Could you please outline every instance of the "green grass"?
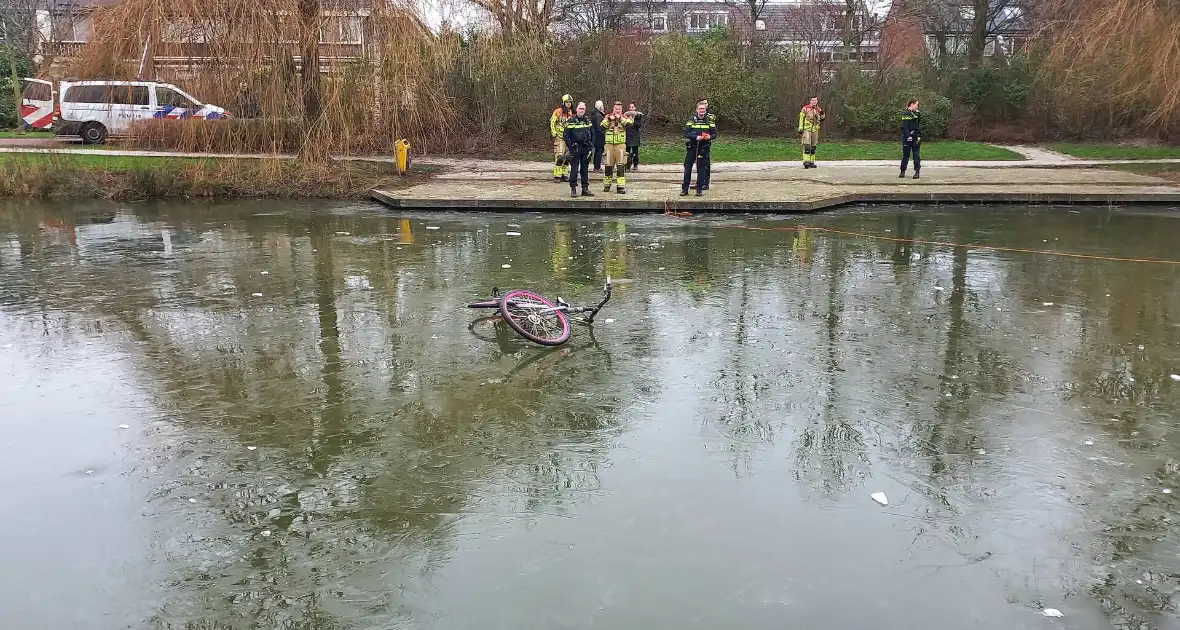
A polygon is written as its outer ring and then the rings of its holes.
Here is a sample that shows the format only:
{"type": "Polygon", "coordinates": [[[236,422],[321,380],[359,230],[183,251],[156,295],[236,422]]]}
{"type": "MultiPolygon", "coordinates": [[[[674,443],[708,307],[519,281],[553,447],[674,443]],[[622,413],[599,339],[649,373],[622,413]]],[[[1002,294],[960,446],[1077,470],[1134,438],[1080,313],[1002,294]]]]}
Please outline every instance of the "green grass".
{"type": "Polygon", "coordinates": [[[0,130],[0,138],[17,138],[40,139],[49,139],[55,136],[52,131],[30,131],[22,132],[15,130],[0,130]]]}
{"type": "Polygon", "coordinates": [[[252,159],[228,160],[204,157],[188,158],[126,155],[112,156],[85,154],[0,153],[0,197],[37,198],[102,198],[131,200],[173,198],[254,198],[258,197],[295,198],[367,199],[372,188],[397,189],[421,183],[440,171],[441,167],[419,164],[406,176],[397,175],[393,164],[365,162],[309,164],[291,159],[252,159]]]}
{"type": "Polygon", "coordinates": [[[1058,143],[1049,145],[1049,149],[1078,158],[1089,159],[1125,159],[1129,160],[1148,159],[1180,159],[1180,146],[1141,146],[1110,144],[1078,143],[1058,143]]]}
{"type": "MultiPolygon", "coordinates": [[[[796,161],[802,159],[801,146],[796,138],[753,138],[721,136],[712,147],[712,159],[717,162],[796,161]]],[[[981,143],[960,141],[929,141],[922,144],[922,158],[928,160],[1024,160],[1020,154],[1003,148],[981,143]]],[[[884,141],[840,141],[819,144],[817,160],[900,160],[900,143],[884,141]]],[[[678,164],[684,162],[685,148],[683,140],[666,138],[645,139],[641,152],[641,164],[678,164]]],[[[502,156],[506,158],[544,160],[552,159],[550,155],[542,151],[528,151],[502,156]]]]}
{"type": "Polygon", "coordinates": [[[9,163],[16,163],[28,165],[55,165],[63,167],[84,168],[98,168],[110,171],[128,171],[132,170],[162,168],[177,169],[201,163],[211,166],[218,162],[214,158],[196,158],[121,156],[95,155],[80,153],[0,153],[0,164],[9,163]]]}

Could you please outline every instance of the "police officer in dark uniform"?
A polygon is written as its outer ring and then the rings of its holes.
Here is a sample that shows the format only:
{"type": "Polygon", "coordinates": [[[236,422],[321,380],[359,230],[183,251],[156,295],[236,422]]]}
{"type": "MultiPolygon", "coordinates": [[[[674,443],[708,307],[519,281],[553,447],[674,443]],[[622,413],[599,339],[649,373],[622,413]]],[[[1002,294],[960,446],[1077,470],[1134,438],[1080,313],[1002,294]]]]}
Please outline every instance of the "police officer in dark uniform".
{"type": "Polygon", "coordinates": [[[901,116],[902,128],[901,127],[902,157],[899,178],[904,178],[911,155],[913,159],[914,169],[913,179],[919,179],[921,164],[920,150],[921,132],[920,125],[919,100],[911,99],[901,116]]]}
{"type": "Polygon", "coordinates": [[[707,188],[710,165],[710,149],[712,140],[717,136],[717,128],[715,122],[710,119],[707,110],[707,106],[703,101],[697,104],[696,114],[684,125],[683,134],[686,140],[686,153],[682,183],[681,196],[687,196],[691,177],[692,167],[695,161],[697,169],[696,196],[701,196],[703,189],[707,188]]]}
{"type": "Polygon", "coordinates": [[[593,124],[586,114],[586,106],[585,102],[579,102],[575,110],[575,116],[566,123],[563,138],[570,155],[570,173],[569,180],[571,191],[571,197],[578,197],[577,188],[580,180],[581,186],[581,196],[589,197],[594,195],[589,189],[588,173],[589,169],[589,163],[594,144],[594,135],[593,124]]]}
{"type": "MultiPolygon", "coordinates": [[[[704,180],[703,190],[709,190],[711,181],[711,145],[706,147],[707,164],[704,172],[704,180]]],[[[699,100],[698,105],[702,103],[706,106],[706,118],[709,123],[716,126],[717,116],[713,107],[709,102],[707,97],[702,96],[699,100]]],[[[698,178],[701,177],[701,172],[698,171],[698,178]]]]}

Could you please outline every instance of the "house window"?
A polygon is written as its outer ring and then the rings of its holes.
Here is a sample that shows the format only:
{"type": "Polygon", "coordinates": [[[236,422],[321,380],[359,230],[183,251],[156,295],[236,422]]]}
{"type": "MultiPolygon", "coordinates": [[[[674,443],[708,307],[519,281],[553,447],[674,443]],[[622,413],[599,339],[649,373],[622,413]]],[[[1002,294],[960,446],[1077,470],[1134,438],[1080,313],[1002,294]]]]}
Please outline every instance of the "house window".
{"type": "Polygon", "coordinates": [[[92,19],[88,16],[78,17],[68,18],[62,26],[62,36],[61,41],[66,42],[87,42],[91,39],[92,33],[92,19]]]}
{"type": "Polygon", "coordinates": [[[343,16],[341,17],[326,17],[320,32],[320,43],[355,44],[362,44],[363,20],[360,16],[343,16]]]}
{"type": "Polygon", "coordinates": [[[666,13],[651,14],[641,13],[632,13],[625,16],[625,23],[631,28],[639,30],[645,30],[655,33],[663,33],[667,32],[667,18],[666,13]]]}
{"type": "Polygon", "coordinates": [[[700,32],[707,31],[714,28],[726,26],[728,21],[728,13],[724,12],[693,12],[686,15],[686,30],[689,32],[700,32]]]}

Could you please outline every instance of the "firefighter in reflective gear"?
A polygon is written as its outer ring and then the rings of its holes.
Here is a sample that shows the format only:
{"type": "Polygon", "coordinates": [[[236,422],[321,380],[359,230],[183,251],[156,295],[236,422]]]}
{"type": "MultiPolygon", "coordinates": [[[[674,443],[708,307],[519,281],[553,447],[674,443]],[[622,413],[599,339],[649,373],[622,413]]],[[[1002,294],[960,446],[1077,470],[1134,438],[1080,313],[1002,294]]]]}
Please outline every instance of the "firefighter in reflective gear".
{"type": "Polygon", "coordinates": [[[575,110],[576,116],[566,122],[563,134],[564,143],[568,147],[570,159],[572,163],[569,179],[572,198],[578,196],[577,188],[580,180],[582,196],[594,196],[589,190],[588,173],[589,163],[594,142],[593,124],[586,115],[586,106],[584,102],[579,102],[575,110]]]}
{"type": "Polygon", "coordinates": [[[566,94],[562,96],[562,104],[552,112],[550,123],[550,130],[554,146],[555,159],[553,173],[554,181],[567,181],[570,171],[568,150],[563,138],[565,127],[567,123],[574,115],[572,95],[566,94]]]}
{"type": "Polygon", "coordinates": [[[904,178],[911,155],[913,159],[914,169],[914,179],[919,179],[921,164],[920,149],[921,133],[920,124],[919,101],[915,99],[908,102],[907,109],[902,112],[901,118],[902,128],[901,132],[902,150],[902,158],[899,178],[904,178]]]}
{"type": "Polygon", "coordinates": [[[710,149],[712,140],[717,137],[717,128],[715,122],[710,121],[706,104],[702,102],[697,105],[696,114],[684,125],[683,134],[686,140],[686,154],[684,162],[681,196],[687,196],[693,163],[695,162],[697,167],[696,196],[701,196],[703,189],[707,188],[710,164],[710,149]]]}
{"type": "Polygon", "coordinates": [[[622,103],[615,101],[612,112],[604,117],[601,123],[601,127],[604,131],[605,149],[605,192],[610,192],[612,184],[616,185],[617,194],[624,194],[626,181],[625,176],[628,157],[626,146],[628,128],[634,124],[634,119],[624,115],[622,103]]]}
{"type": "Polygon", "coordinates": [[[803,107],[799,115],[798,131],[801,139],[803,150],[803,167],[808,168],[816,168],[815,159],[816,148],[818,144],[821,125],[826,116],[825,112],[819,105],[819,97],[813,97],[808,104],[803,107]]]}

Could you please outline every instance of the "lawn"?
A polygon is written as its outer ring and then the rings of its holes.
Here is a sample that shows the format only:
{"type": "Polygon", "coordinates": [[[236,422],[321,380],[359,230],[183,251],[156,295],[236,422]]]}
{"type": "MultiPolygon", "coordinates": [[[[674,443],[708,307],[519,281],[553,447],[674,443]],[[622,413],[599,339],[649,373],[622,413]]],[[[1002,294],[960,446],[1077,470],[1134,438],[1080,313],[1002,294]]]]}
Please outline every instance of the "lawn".
{"type": "MultiPolygon", "coordinates": [[[[712,147],[712,160],[721,162],[802,161],[801,147],[796,138],[753,138],[721,136],[712,147]]],[[[922,143],[922,157],[927,160],[1023,160],[1021,155],[1003,148],[981,143],[960,141],[930,141],[922,143]]],[[[819,161],[832,160],[900,160],[900,143],[883,141],[842,141],[820,144],[816,156],[819,161]]],[[[645,141],[641,149],[641,164],[678,164],[683,162],[685,151],[684,142],[678,139],[656,138],[645,141]]],[[[527,151],[501,156],[507,158],[545,160],[552,159],[543,151],[527,151]]]]}
{"type": "Polygon", "coordinates": [[[82,152],[56,153],[37,153],[22,152],[18,153],[0,153],[0,164],[39,165],[56,165],[64,167],[87,168],[99,168],[110,171],[128,171],[137,169],[180,168],[205,162],[209,166],[215,165],[219,160],[212,158],[189,158],[94,155],[82,152]]]}
{"type": "Polygon", "coordinates": [[[1110,144],[1076,143],[1057,143],[1048,146],[1052,150],[1078,158],[1089,159],[1124,159],[1128,160],[1149,159],[1180,159],[1180,146],[1141,146],[1110,144]]]}
{"type": "Polygon", "coordinates": [[[54,137],[54,133],[50,131],[30,131],[22,132],[14,130],[0,130],[0,138],[15,138],[38,139],[51,139],[54,137]]]}
{"type": "Polygon", "coordinates": [[[124,155],[113,156],[78,153],[0,153],[0,197],[138,199],[193,197],[251,198],[255,197],[300,198],[367,199],[371,188],[393,189],[404,188],[429,179],[442,168],[419,164],[406,176],[397,175],[393,164],[366,162],[307,164],[291,159],[246,159],[234,160],[204,157],[189,158],[124,155]]]}

